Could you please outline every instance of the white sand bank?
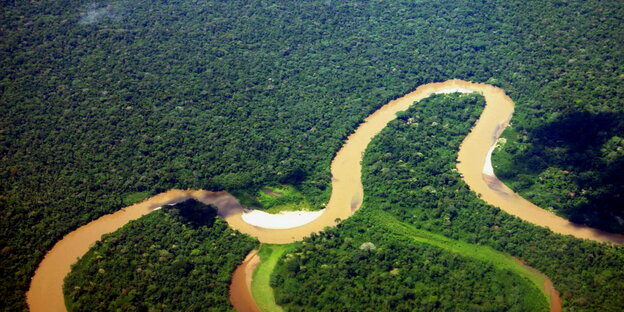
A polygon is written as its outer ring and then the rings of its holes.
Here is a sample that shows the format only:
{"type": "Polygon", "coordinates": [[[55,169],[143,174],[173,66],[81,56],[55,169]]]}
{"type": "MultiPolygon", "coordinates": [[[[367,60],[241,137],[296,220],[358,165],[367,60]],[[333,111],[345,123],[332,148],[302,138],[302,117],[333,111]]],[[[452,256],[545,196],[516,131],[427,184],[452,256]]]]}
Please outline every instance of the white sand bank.
{"type": "Polygon", "coordinates": [[[494,170],[493,168],[491,159],[492,155],[493,152],[496,147],[496,144],[490,148],[486,157],[482,173],[491,176],[495,176],[494,170]]]}
{"type": "Polygon", "coordinates": [[[272,214],[257,210],[246,212],[241,216],[244,222],[257,227],[272,229],[286,229],[298,227],[313,221],[321,215],[325,210],[325,209],[317,211],[288,211],[277,214],[272,214]]]}

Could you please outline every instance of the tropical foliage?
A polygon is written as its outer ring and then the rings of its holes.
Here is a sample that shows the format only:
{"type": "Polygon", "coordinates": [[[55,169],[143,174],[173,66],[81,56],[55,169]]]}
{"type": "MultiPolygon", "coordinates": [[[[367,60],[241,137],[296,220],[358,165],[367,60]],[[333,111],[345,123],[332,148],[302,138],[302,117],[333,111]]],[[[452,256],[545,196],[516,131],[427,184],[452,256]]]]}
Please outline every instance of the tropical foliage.
{"type": "MultiPolygon", "coordinates": [[[[310,1],[288,0],[250,1],[43,0],[39,1],[4,1],[0,13],[0,229],[0,310],[26,310],[24,294],[38,262],[53,244],[68,232],[104,214],[120,209],[138,193],[155,194],[171,187],[240,190],[253,194],[264,186],[280,183],[296,185],[315,208],[327,199],[330,180],[329,163],[342,142],[362,119],[382,104],[426,82],[458,78],[495,84],[507,90],[518,105],[513,122],[520,143],[510,142],[510,155],[501,157],[520,163],[525,151],[534,151],[543,141],[535,130],[577,112],[619,120],[623,99],[622,77],[624,8],[622,1],[531,0],[353,1],[310,1]]],[[[554,189],[555,196],[542,193],[528,196],[574,219],[622,233],[618,209],[606,211],[599,204],[621,194],[621,175],[613,174],[620,164],[619,141],[621,128],[615,127],[593,132],[598,138],[587,149],[601,159],[579,170],[569,167],[579,159],[573,148],[552,146],[547,151],[528,155],[542,165],[533,172],[524,172],[519,188],[523,193],[554,189]],[[562,186],[550,177],[563,169],[572,173],[562,186]],[[568,155],[553,162],[549,155],[568,155]]],[[[501,167],[507,181],[517,181],[510,170],[501,167]]],[[[574,273],[587,269],[577,266],[574,273]]]]}

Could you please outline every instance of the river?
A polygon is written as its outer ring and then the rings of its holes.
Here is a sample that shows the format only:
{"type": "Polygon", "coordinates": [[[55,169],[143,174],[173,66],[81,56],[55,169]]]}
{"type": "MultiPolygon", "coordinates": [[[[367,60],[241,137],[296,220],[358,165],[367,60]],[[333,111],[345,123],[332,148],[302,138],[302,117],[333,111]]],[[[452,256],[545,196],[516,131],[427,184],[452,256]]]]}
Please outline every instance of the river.
{"type": "MultiPolygon", "coordinates": [[[[426,84],[407,94],[386,104],[369,116],[348,138],[331,163],[332,183],[332,192],[323,214],[310,222],[301,226],[285,229],[269,229],[250,225],[243,220],[242,216],[245,211],[236,198],[226,192],[213,192],[201,190],[171,190],[91,222],[66,235],[46,255],[36,271],[27,294],[27,301],[31,311],[66,311],[62,290],[63,278],[69,273],[71,265],[91,247],[104,234],[113,232],[130,221],[138,218],[164,205],[177,203],[191,198],[217,207],[220,216],[224,218],[232,228],[257,238],[260,242],[281,244],[295,242],[349,217],[360,207],[363,200],[363,188],[361,180],[361,161],[368,143],[391,121],[396,118],[397,112],[406,110],[414,103],[435,93],[466,92],[474,91],[483,94],[486,100],[486,106],[480,118],[460,147],[457,167],[467,184],[487,202],[526,221],[549,228],[555,232],[603,242],[624,243],[624,235],[607,233],[581,225],[574,224],[532,204],[504,186],[492,172],[483,169],[489,165],[489,154],[500,133],[506,126],[513,112],[514,104],[504,91],[491,85],[466,82],[461,80],[449,80],[444,82],[426,84]]],[[[247,278],[241,278],[239,272],[230,290],[234,293],[249,292],[247,278]]]]}

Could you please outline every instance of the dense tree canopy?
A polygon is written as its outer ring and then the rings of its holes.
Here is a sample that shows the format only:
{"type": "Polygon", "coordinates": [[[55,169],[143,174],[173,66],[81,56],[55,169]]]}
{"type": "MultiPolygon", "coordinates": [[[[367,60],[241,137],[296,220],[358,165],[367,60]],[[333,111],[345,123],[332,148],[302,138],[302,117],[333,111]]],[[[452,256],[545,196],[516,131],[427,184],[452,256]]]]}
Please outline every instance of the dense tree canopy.
{"type": "MultiPolygon", "coordinates": [[[[389,100],[423,83],[456,78],[495,84],[508,91],[518,106],[513,122],[519,143],[510,142],[507,159],[524,159],[523,153],[550,142],[539,137],[539,129],[576,112],[600,116],[621,116],[623,92],[622,81],[624,6],[622,1],[531,0],[355,1],[310,1],[288,0],[248,1],[43,0],[39,1],[5,1],[0,12],[0,229],[0,309],[13,311],[25,309],[24,293],[37,264],[47,250],[66,233],[102,215],[123,207],[132,193],[154,194],[172,187],[240,190],[255,193],[262,185],[280,183],[296,185],[316,207],[328,197],[330,161],[344,139],[365,116],[389,100]]],[[[617,210],[606,211],[597,204],[621,194],[620,174],[612,174],[620,165],[620,127],[597,131],[598,141],[588,149],[601,160],[576,171],[569,168],[580,159],[571,148],[550,145],[547,152],[531,154],[541,166],[535,172],[524,172],[519,188],[528,192],[556,188],[555,196],[544,193],[528,196],[575,219],[622,233],[617,210]],[[536,182],[540,177],[548,181],[562,169],[572,172],[564,185],[536,182]],[[575,189],[571,205],[564,191],[575,189]],[[554,160],[548,155],[568,155],[554,160]],[[576,199],[590,204],[577,205],[576,199]]]]}
{"type": "Polygon", "coordinates": [[[443,311],[547,311],[546,301],[537,288],[510,271],[497,270],[491,263],[471,260],[429,245],[415,243],[403,237],[394,236],[359,217],[359,223],[349,222],[349,226],[332,229],[309,241],[296,251],[283,257],[272,283],[277,292],[277,303],[283,306],[286,311],[443,311]]]}

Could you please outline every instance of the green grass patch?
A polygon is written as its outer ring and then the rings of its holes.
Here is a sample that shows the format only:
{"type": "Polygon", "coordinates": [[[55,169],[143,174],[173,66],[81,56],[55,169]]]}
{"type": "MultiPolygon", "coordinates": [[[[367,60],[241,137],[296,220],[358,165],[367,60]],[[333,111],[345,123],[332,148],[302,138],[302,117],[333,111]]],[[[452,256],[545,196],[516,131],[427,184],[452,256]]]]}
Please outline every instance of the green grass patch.
{"type": "Polygon", "coordinates": [[[259,190],[256,195],[257,200],[265,211],[272,213],[283,211],[312,210],[312,206],[306,199],[302,193],[297,190],[294,186],[288,185],[279,185],[277,186],[265,187],[259,190]]]}
{"type": "Polygon", "coordinates": [[[531,271],[519,263],[511,256],[495,250],[487,246],[477,245],[451,239],[444,236],[421,230],[407,224],[401,222],[392,216],[384,212],[378,212],[373,215],[378,223],[393,232],[410,238],[415,241],[432,245],[445,250],[459,254],[459,255],[492,264],[496,268],[502,270],[508,270],[515,273],[531,282],[537,288],[535,294],[531,294],[526,296],[528,302],[535,302],[544,301],[550,305],[550,298],[544,293],[543,289],[544,277],[531,271]]]}
{"type": "Polygon", "coordinates": [[[261,311],[266,312],[283,311],[282,308],[275,303],[274,292],[270,284],[271,276],[278,261],[285,253],[292,250],[297,247],[298,243],[284,245],[262,244],[258,254],[261,260],[253,275],[252,284],[252,295],[257,305],[261,311]]]}
{"type": "Polygon", "coordinates": [[[144,192],[139,192],[129,193],[122,195],[122,201],[125,206],[128,206],[142,201],[149,197],[152,193],[149,191],[142,191],[144,192]]]}
{"type": "Polygon", "coordinates": [[[265,186],[256,191],[255,193],[242,191],[234,194],[244,206],[256,209],[259,209],[269,213],[278,213],[282,211],[298,211],[302,210],[306,211],[317,210],[314,206],[298,189],[291,185],[274,185],[272,186],[265,186]]]}

